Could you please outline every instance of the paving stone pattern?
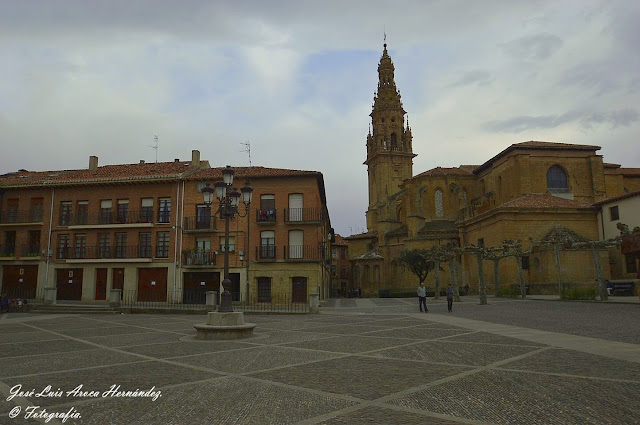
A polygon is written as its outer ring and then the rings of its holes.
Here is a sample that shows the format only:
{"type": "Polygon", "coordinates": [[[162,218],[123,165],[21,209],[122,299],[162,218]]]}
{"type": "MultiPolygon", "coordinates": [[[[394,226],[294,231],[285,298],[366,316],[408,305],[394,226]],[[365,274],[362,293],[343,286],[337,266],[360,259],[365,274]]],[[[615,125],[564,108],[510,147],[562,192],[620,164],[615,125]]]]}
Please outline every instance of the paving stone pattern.
{"type": "Polygon", "coordinates": [[[467,302],[454,305],[454,314],[475,321],[474,329],[463,327],[446,312],[444,303],[430,301],[428,314],[417,314],[414,299],[329,300],[320,315],[246,315],[245,321],[258,324],[253,337],[238,341],[196,341],[193,326],[206,320],[204,315],[166,315],[66,316],[23,314],[0,315],[0,424],[43,424],[20,416],[10,420],[9,411],[17,406],[39,405],[51,412],[65,412],[74,407],[83,417],[67,420],[65,424],[347,424],[351,425],[372,424],[640,424],[637,406],[640,399],[640,363],[529,341],[515,334],[501,335],[479,325],[505,318],[503,323],[527,327],[520,306],[531,315],[529,328],[552,332],[567,331],[566,339],[594,335],[593,344],[610,344],[608,339],[630,343],[610,353],[637,345],[637,328],[628,330],[630,336],[617,331],[613,338],[596,339],[602,328],[591,323],[604,315],[619,316],[609,305],[532,302],[502,302],[485,309],[467,302]],[[6,400],[13,385],[38,392],[50,384],[53,390],[69,391],[81,384],[84,390],[104,392],[116,384],[124,391],[153,389],[162,393],[156,401],[143,397],[31,397],[6,400]],[[576,318],[584,312],[581,323],[576,318]]]}

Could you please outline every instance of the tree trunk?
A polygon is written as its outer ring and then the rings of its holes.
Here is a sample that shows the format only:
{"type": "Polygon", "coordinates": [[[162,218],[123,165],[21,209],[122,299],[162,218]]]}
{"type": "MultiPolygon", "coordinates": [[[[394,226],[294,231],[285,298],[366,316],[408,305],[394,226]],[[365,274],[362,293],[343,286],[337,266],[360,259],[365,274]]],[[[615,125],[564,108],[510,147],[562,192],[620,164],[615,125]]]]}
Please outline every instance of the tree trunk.
{"type": "Polygon", "coordinates": [[[516,254],[515,258],[517,266],[517,269],[519,281],[519,285],[521,294],[521,298],[524,299],[526,298],[526,290],[523,278],[522,267],[522,257],[517,255],[516,254]]]}
{"type": "Polygon", "coordinates": [[[598,283],[598,292],[600,296],[601,301],[608,301],[608,293],[607,293],[605,280],[602,268],[598,250],[597,246],[592,246],[591,249],[596,271],[598,283]]]}
{"type": "Polygon", "coordinates": [[[456,274],[457,264],[457,262],[455,255],[450,261],[450,269],[451,279],[453,287],[454,293],[454,301],[459,302],[460,302],[460,300],[459,289],[456,274]]]}
{"type": "Polygon", "coordinates": [[[499,258],[495,259],[493,259],[494,273],[494,294],[497,298],[498,297],[500,292],[499,271],[499,258]]]}
{"type": "Polygon", "coordinates": [[[480,305],[486,305],[487,303],[486,290],[484,278],[483,261],[482,254],[479,250],[473,254],[476,256],[478,271],[479,287],[480,305]]]}
{"type": "Polygon", "coordinates": [[[557,270],[558,281],[559,295],[562,299],[563,296],[563,292],[562,277],[561,271],[560,256],[559,246],[556,242],[553,246],[554,252],[555,262],[557,270]]]}
{"type": "Polygon", "coordinates": [[[440,265],[440,261],[435,261],[435,288],[434,299],[438,301],[440,294],[440,271],[439,273],[440,265]]]}

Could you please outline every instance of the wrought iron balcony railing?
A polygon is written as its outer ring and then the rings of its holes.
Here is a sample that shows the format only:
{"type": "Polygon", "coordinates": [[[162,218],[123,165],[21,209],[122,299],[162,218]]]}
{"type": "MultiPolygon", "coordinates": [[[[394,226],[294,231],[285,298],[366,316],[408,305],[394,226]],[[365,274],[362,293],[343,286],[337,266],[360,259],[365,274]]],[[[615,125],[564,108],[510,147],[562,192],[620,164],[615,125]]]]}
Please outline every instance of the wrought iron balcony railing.
{"type": "Polygon", "coordinates": [[[211,251],[201,251],[183,251],[182,256],[183,264],[188,265],[207,265],[214,266],[216,263],[216,256],[215,252],[211,251]]]}
{"type": "Polygon", "coordinates": [[[86,246],[82,247],[64,246],[58,246],[55,252],[56,259],[124,259],[147,258],[152,258],[154,253],[156,258],[168,258],[169,247],[161,246],[153,247],[149,245],[140,246],[136,245],[118,246],[103,245],[99,246],[86,246]]]}
{"type": "Polygon", "coordinates": [[[217,230],[217,217],[213,216],[204,217],[193,216],[191,217],[184,217],[184,231],[203,230],[217,230]]]}
{"type": "Polygon", "coordinates": [[[323,213],[322,209],[318,208],[290,208],[284,210],[284,221],[289,223],[292,222],[300,222],[304,223],[315,222],[319,222],[323,220],[323,213]]]}
{"type": "Polygon", "coordinates": [[[256,212],[256,221],[259,223],[276,223],[277,219],[276,209],[257,209],[256,212]]]}
{"type": "Polygon", "coordinates": [[[41,223],[43,220],[43,211],[39,208],[24,211],[20,210],[10,210],[0,211],[0,224],[8,224],[31,223],[41,223]]]}
{"type": "Polygon", "coordinates": [[[87,213],[64,213],[59,216],[58,224],[61,226],[98,225],[136,224],[147,223],[153,223],[153,211],[145,210],[141,211],[106,211],[87,213]]]}

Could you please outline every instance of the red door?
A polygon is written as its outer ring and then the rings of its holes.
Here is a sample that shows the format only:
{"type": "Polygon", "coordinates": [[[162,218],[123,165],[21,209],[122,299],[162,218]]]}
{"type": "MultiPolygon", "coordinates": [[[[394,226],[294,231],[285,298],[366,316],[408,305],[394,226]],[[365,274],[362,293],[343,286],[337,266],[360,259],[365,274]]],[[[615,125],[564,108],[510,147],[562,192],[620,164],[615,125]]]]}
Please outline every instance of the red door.
{"type": "Polygon", "coordinates": [[[57,299],[62,300],[81,300],[82,296],[82,283],[83,269],[57,269],[57,299]]]}
{"type": "Polygon", "coordinates": [[[122,290],[121,295],[121,299],[125,298],[124,297],[124,268],[114,268],[112,271],[112,289],[120,289],[122,290]]]}
{"type": "Polygon", "coordinates": [[[96,281],[95,300],[106,300],[107,278],[107,268],[97,268],[96,271],[96,281]]]}
{"type": "Polygon", "coordinates": [[[183,287],[183,303],[188,304],[204,304],[206,301],[206,291],[215,291],[220,294],[220,272],[184,272],[183,287]]]}
{"type": "Polygon", "coordinates": [[[297,303],[307,303],[307,277],[293,277],[292,280],[292,302],[297,303]]]}
{"type": "Polygon", "coordinates": [[[8,298],[24,298],[31,299],[35,298],[37,285],[38,267],[37,265],[24,266],[10,266],[6,265],[3,266],[2,283],[2,292],[6,294],[8,298]]]}
{"type": "Polygon", "coordinates": [[[167,268],[138,268],[138,301],[151,301],[166,302],[167,298],[167,268]]]}

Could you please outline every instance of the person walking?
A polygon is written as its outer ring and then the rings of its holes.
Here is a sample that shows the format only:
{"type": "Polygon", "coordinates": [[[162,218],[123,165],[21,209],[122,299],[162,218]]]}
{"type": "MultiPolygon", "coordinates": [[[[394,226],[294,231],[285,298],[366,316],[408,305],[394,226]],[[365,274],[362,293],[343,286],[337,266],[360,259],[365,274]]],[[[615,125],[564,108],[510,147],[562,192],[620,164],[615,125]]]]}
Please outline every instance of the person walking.
{"type": "Polygon", "coordinates": [[[423,305],[424,307],[424,312],[428,312],[427,306],[426,303],[426,287],[424,286],[424,282],[421,282],[420,285],[417,290],[417,294],[419,299],[419,304],[420,312],[423,312],[423,305]]]}
{"type": "Polygon", "coordinates": [[[452,312],[453,294],[453,289],[451,286],[451,284],[448,284],[448,286],[446,289],[446,293],[448,308],[448,312],[450,313],[452,312]]]}

